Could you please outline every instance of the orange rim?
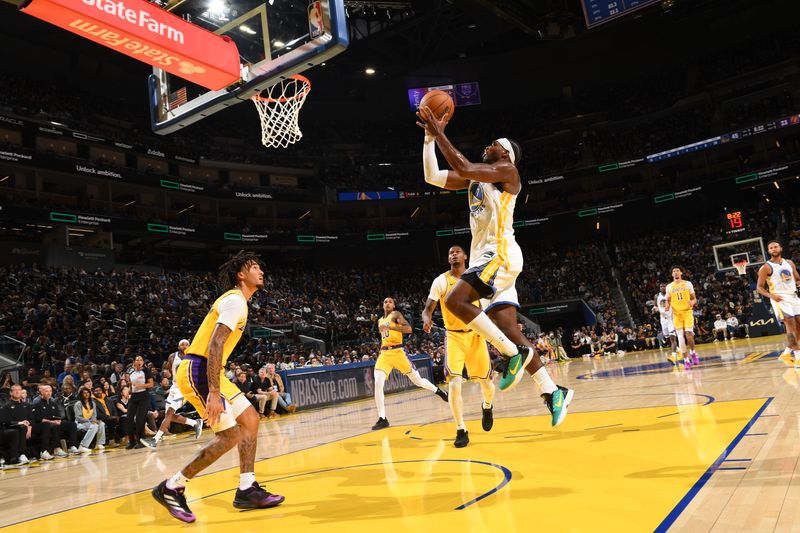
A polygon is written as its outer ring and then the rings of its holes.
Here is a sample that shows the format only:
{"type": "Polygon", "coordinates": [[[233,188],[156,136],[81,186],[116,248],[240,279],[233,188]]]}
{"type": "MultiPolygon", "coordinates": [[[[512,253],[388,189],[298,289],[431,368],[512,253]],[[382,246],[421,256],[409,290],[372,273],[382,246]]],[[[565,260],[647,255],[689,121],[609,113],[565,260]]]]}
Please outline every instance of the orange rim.
{"type": "Polygon", "coordinates": [[[306,96],[310,90],[311,86],[310,80],[304,76],[299,74],[295,74],[286,79],[293,79],[304,83],[303,90],[291,96],[276,98],[263,97],[258,94],[252,96],[252,99],[256,101],[271,103],[284,103],[302,98],[306,96]]]}

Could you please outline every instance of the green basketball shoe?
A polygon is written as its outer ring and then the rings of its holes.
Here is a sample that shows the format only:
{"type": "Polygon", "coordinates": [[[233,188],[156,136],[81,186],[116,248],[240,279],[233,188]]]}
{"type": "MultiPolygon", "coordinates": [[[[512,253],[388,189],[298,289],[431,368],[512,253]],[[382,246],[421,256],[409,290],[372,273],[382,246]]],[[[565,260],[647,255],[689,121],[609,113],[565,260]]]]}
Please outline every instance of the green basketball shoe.
{"type": "Polygon", "coordinates": [[[503,373],[499,386],[501,391],[506,391],[510,390],[519,383],[523,376],[525,367],[530,363],[534,355],[533,349],[523,346],[519,346],[520,352],[508,360],[503,373]]]}
{"type": "Polygon", "coordinates": [[[541,395],[552,416],[551,426],[556,427],[562,423],[567,414],[567,409],[574,395],[574,391],[559,385],[556,391],[551,394],[543,394],[541,395]]]}

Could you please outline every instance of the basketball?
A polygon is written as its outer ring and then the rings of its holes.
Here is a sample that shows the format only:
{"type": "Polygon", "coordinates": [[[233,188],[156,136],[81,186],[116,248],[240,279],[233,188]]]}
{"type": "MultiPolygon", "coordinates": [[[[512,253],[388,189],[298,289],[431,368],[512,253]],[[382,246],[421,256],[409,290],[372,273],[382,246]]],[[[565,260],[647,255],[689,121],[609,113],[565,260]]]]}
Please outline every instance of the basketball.
{"type": "Polygon", "coordinates": [[[448,120],[453,117],[454,103],[449,94],[441,90],[433,90],[426,93],[421,100],[419,107],[421,109],[428,106],[438,120],[447,116],[448,120]]]}

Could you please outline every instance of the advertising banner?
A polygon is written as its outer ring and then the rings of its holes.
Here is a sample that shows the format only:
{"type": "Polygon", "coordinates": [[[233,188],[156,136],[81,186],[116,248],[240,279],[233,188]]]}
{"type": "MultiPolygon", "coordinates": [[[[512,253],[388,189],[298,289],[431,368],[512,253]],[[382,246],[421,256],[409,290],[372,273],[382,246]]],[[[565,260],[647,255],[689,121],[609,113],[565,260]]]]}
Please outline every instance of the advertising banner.
{"type": "MultiPolygon", "coordinates": [[[[308,367],[286,371],[285,376],[288,390],[291,394],[293,402],[299,410],[337,404],[372,397],[374,393],[374,361],[344,365],[308,367]]],[[[385,384],[384,391],[388,394],[416,388],[403,374],[393,371],[385,384]]],[[[433,376],[431,360],[427,355],[418,355],[411,358],[422,377],[432,381],[433,376]]]]}
{"type": "Polygon", "coordinates": [[[217,35],[168,12],[145,0],[34,0],[23,8],[24,12],[85,38],[180,77],[211,90],[219,90],[238,81],[240,77],[239,53],[235,43],[229,38],[217,35]]]}

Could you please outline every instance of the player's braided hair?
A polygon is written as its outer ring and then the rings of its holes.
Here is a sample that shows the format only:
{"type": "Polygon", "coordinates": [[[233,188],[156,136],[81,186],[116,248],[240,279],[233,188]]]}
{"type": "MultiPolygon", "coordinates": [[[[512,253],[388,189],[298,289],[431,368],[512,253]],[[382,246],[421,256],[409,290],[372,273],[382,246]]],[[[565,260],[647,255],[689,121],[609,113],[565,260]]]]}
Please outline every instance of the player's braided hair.
{"type": "Polygon", "coordinates": [[[219,267],[219,283],[225,291],[235,287],[238,283],[237,274],[241,271],[243,267],[250,265],[252,263],[262,264],[261,260],[255,253],[242,250],[232,256],[224,263],[219,267]]]}

